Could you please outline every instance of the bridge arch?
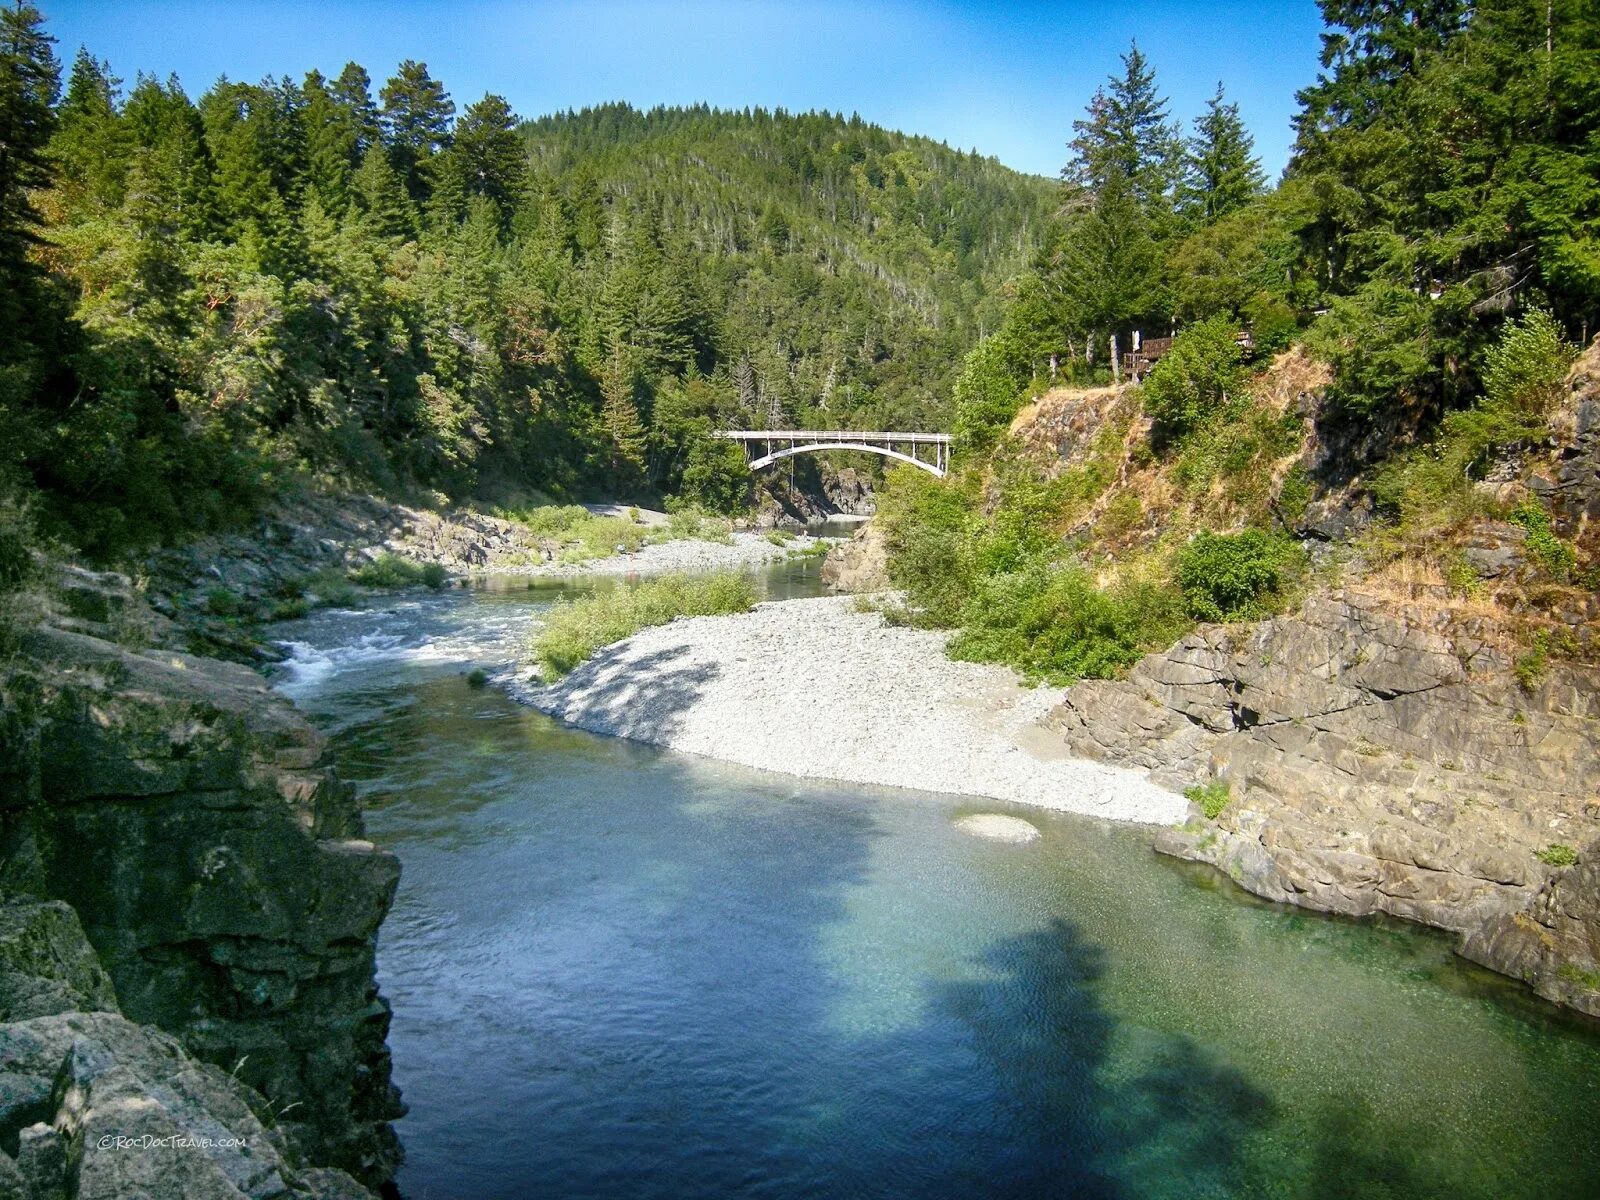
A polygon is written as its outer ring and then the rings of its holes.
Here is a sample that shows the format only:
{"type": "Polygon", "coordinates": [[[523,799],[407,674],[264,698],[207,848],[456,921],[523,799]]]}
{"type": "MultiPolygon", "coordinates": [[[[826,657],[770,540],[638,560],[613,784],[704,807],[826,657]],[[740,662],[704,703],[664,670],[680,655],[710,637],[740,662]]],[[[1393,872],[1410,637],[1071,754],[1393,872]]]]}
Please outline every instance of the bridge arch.
{"type": "Polygon", "coordinates": [[[756,455],[747,461],[751,470],[760,470],[782,459],[809,452],[829,450],[861,450],[917,467],[941,479],[948,473],[952,436],[944,433],[842,430],[724,430],[716,433],[717,437],[742,443],[747,453],[756,455]]]}
{"type": "Polygon", "coordinates": [[[751,471],[762,469],[782,459],[810,452],[826,450],[841,450],[864,451],[910,464],[941,478],[945,476],[945,471],[932,463],[887,447],[858,442],[822,442],[788,447],[749,461],[751,471]]]}

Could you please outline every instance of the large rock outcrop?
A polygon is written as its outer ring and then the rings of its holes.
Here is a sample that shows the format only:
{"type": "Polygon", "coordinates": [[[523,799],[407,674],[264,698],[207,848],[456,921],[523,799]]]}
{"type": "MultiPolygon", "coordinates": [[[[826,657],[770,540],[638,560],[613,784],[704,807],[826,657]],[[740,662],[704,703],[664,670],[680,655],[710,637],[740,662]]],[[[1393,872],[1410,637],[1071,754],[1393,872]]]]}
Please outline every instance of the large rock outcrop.
{"type": "Polygon", "coordinates": [[[1217,866],[1259,896],[1352,916],[1385,913],[1463,934],[1471,957],[1528,981],[1543,994],[1595,1014],[1600,1007],[1600,671],[1552,663],[1542,678],[1514,679],[1505,640],[1492,623],[1348,592],[1314,596],[1300,614],[1245,627],[1207,626],[1138,664],[1125,681],[1089,681],[1070,689],[1050,720],[1076,753],[1149,770],[1160,781],[1180,787],[1220,778],[1232,795],[1219,817],[1206,821],[1197,806],[1187,827],[1162,834],[1158,850],[1217,866]]]}
{"type": "Polygon", "coordinates": [[[889,589],[887,538],[875,522],[869,522],[856,531],[850,540],[832,548],[823,561],[820,572],[822,581],[828,590],[835,593],[869,593],[889,589]]]}
{"type": "Polygon", "coordinates": [[[221,1068],[271,1103],[278,1133],[301,1160],[344,1169],[373,1187],[390,1179],[400,1157],[391,1121],[402,1113],[385,1043],[390,1013],[374,982],[375,936],[397,887],[398,862],[365,840],[353,792],[329,770],[324,742],[259,676],[244,667],[167,650],[141,650],[109,640],[120,629],[79,616],[29,634],[0,691],[0,888],[6,896],[65,902],[33,910],[25,924],[0,920],[0,1018],[26,1021],[46,1010],[101,1011],[116,1006],[127,1021],[167,1032],[195,1059],[221,1068]],[[65,913],[82,924],[93,959],[59,950],[65,913]],[[75,965],[27,985],[28,971],[45,960],[75,965]]]}
{"type": "Polygon", "coordinates": [[[192,1200],[372,1200],[372,1193],[337,1168],[307,1168],[281,1126],[280,1110],[225,1069],[195,1059],[175,1037],[122,1016],[106,976],[70,907],[58,902],[13,901],[0,905],[0,1140],[0,1197],[28,1200],[70,1196],[78,1200],[126,1200],[130,1197],[183,1197],[192,1200]]]}

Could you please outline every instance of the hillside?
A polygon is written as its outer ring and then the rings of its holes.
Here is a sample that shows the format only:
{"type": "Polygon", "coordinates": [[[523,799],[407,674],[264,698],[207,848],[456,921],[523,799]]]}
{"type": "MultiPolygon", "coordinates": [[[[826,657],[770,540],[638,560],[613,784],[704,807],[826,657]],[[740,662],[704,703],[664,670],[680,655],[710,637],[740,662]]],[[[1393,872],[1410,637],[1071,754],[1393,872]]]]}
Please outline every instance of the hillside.
{"type": "Polygon", "coordinates": [[[707,435],[724,424],[944,425],[958,363],[998,317],[1002,285],[1037,251],[1053,185],[933,143],[831,115],[602,108],[524,123],[495,95],[459,108],[423,63],[407,62],[380,88],[360,65],[249,84],[222,80],[196,99],[146,74],[81,53],[64,72],[41,16],[23,7],[9,19],[21,89],[6,104],[18,149],[0,220],[0,501],[13,492],[45,534],[105,563],[196,534],[241,527],[289,491],[372,492],[428,504],[602,497],[664,501],[736,513],[751,504],[750,477],[736,449],[707,435]]]}
{"type": "Polygon", "coordinates": [[[732,372],[740,403],[767,424],[819,422],[890,427],[935,427],[948,420],[949,388],[960,357],[1001,315],[1000,286],[1029,260],[1057,194],[1057,184],[1011,171],[993,160],[829,113],[731,112],[699,107],[640,111],[619,103],[524,124],[538,186],[557,196],[572,220],[578,272],[567,294],[579,314],[603,307],[605,260],[642,237],[655,240],[687,270],[701,338],[701,370],[732,372]]]}

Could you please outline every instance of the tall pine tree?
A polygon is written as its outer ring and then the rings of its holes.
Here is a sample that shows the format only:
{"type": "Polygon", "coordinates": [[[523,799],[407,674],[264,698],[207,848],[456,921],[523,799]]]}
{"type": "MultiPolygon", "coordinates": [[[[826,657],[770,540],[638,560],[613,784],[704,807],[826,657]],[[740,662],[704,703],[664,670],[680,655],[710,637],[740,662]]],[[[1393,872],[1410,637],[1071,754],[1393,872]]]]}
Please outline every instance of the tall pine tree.
{"type": "Polygon", "coordinates": [[[1189,168],[1185,188],[1185,206],[1193,218],[1207,224],[1242,207],[1265,190],[1266,180],[1254,151],[1253,139],[1241,119],[1237,104],[1225,103],[1223,85],[1219,82],[1214,96],[1207,101],[1207,110],[1195,122],[1195,134],[1189,141],[1189,168]]]}

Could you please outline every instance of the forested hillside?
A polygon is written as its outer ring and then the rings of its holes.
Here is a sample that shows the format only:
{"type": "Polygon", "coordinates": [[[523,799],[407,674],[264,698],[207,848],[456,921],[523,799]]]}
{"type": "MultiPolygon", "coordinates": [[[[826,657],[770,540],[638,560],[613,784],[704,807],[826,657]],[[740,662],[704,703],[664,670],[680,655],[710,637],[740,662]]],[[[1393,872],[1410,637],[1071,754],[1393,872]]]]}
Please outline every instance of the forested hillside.
{"type": "Polygon", "coordinates": [[[1061,680],[1118,673],[1199,621],[1254,620],[1290,608],[1311,589],[1353,581],[1451,613],[1491,618],[1520,642],[1530,676],[1555,652],[1593,657],[1600,642],[1600,483],[1594,476],[1592,418],[1577,418],[1592,367],[1572,364],[1600,325],[1600,9],[1589,0],[1446,0],[1400,5],[1324,0],[1323,73],[1299,94],[1296,147],[1283,181],[1266,186],[1243,119],[1221,90],[1190,130],[1171,120],[1154,65],[1133,47],[1074,127],[1060,205],[997,330],[970,353],[954,388],[960,476],[942,485],[905,472],[879,504],[892,549],[890,577],[910,594],[906,619],[962,628],[954,650],[1061,680]],[[1177,333],[1137,387],[1113,388],[1112,346],[1177,333]]]}
{"type": "Polygon", "coordinates": [[[0,481],[49,534],[100,558],[245,519],[270,498],[302,483],[394,493],[674,496],[718,509],[739,505],[748,486],[737,451],[704,435],[718,424],[942,425],[955,367],[998,313],[999,286],[1033,255],[1055,194],[1051,184],[930,142],[832,115],[605,108],[523,124],[496,95],[460,107],[421,62],[406,62],[381,86],[360,65],[251,84],[222,79],[194,98],[174,79],[124,81],[88,48],[63,69],[41,14],[25,4],[0,13],[0,481]]]}

